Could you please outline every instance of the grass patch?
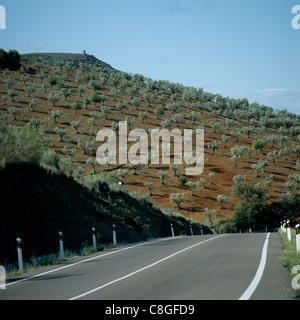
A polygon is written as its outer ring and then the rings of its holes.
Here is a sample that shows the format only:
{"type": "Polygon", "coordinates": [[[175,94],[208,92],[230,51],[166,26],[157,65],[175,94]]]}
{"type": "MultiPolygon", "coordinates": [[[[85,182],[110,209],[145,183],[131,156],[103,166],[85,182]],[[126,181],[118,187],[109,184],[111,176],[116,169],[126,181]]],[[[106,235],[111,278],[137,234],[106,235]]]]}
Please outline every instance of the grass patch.
{"type": "MultiPolygon", "coordinates": [[[[291,236],[292,240],[288,242],[287,236],[288,235],[280,230],[279,230],[283,243],[283,265],[288,271],[291,279],[296,275],[291,273],[293,267],[297,265],[300,265],[300,252],[296,252],[296,233],[295,229],[291,229],[291,236]]],[[[296,299],[300,299],[300,289],[296,289],[298,290],[295,290],[295,297],[296,299]]]]}

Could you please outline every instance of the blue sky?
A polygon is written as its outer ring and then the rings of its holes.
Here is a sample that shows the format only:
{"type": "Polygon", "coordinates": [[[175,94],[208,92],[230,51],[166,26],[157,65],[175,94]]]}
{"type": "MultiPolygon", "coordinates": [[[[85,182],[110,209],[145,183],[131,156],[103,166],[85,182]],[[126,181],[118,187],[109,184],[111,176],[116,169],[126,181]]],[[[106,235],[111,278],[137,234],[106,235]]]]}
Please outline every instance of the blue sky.
{"type": "Polygon", "coordinates": [[[6,8],[7,29],[0,31],[0,47],[7,49],[17,49],[20,53],[39,52],[62,52],[79,53],[84,50],[120,70],[132,73],[138,73],[153,79],[160,79],[191,86],[234,98],[247,98],[250,103],[256,102],[278,109],[285,108],[300,115],[300,30],[293,30],[291,23],[293,17],[292,8],[300,2],[295,0],[104,0],[0,0],[0,4],[6,8]]]}

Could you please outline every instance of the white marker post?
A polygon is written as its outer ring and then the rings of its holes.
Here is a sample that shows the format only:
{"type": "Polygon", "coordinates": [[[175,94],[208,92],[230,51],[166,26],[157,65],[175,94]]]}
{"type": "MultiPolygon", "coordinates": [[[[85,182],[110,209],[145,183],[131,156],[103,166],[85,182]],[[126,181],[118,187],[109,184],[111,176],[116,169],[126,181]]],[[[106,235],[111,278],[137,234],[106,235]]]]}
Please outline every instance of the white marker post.
{"type": "Polygon", "coordinates": [[[171,222],[171,229],[172,237],[175,237],[174,233],[173,224],[171,222]]]}
{"type": "Polygon", "coordinates": [[[17,251],[18,259],[19,269],[19,271],[22,275],[24,272],[23,263],[23,259],[21,245],[21,240],[22,239],[18,238],[16,240],[18,243],[17,251]]]}
{"type": "Polygon", "coordinates": [[[62,240],[63,233],[61,232],[59,232],[59,236],[60,238],[59,242],[60,250],[60,254],[61,260],[64,260],[64,253],[63,238],[62,240]]]}
{"type": "Polygon", "coordinates": [[[290,222],[288,219],[287,224],[287,237],[290,242],[291,242],[291,232],[289,222],[290,222]]]}
{"type": "Polygon", "coordinates": [[[191,224],[190,226],[190,231],[192,237],[193,235],[193,230],[191,224]]]}
{"type": "Polygon", "coordinates": [[[6,289],[6,271],[4,267],[0,265],[0,290],[2,290],[6,289]]]}
{"type": "Polygon", "coordinates": [[[92,233],[93,247],[95,251],[97,247],[96,242],[95,228],[93,226],[92,231],[92,233]]]}
{"type": "Polygon", "coordinates": [[[116,245],[117,245],[116,230],[115,231],[116,227],[117,226],[113,225],[113,244],[116,245]]]}
{"type": "Polygon", "coordinates": [[[299,234],[300,229],[299,231],[300,224],[296,224],[298,225],[295,225],[296,231],[296,251],[299,252],[300,252],[300,232],[299,234]]]}

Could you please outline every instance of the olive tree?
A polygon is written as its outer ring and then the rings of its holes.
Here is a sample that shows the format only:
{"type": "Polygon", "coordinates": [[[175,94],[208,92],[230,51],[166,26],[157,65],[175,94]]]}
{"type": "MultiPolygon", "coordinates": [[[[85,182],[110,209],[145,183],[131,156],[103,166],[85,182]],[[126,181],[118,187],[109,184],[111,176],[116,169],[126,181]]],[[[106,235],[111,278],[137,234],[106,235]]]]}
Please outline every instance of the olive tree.
{"type": "Polygon", "coordinates": [[[101,109],[102,114],[103,114],[105,119],[107,119],[108,116],[111,111],[111,108],[106,106],[102,106],[101,109]]]}
{"type": "Polygon", "coordinates": [[[184,193],[180,193],[176,194],[171,194],[170,197],[170,201],[175,203],[178,209],[178,210],[182,210],[181,209],[180,205],[185,202],[187,202],[186,194],[184,193]]]}
{"type": "Polygon", "coordinates": [[[167,176],[167,172],[162,170],[161,170],[157,173],[158,175],[161,180],[161,184],[164,185],[165,185],[165,182],[164,182],[167,176]]]}
{"type": "Polygon", "coordinates": [[[77,135],[79,133],[78,128],[81,127],[81,122],[79,121],[73,121],[69,124],[76,130],[77,135]]]}
{"type": "Polygon", "coordinates": [[[216,150],[219,148],[220,144],[220,142],[214,141],[210,142],[207,142],[207,146],[210,150],[211,147],[212,151],[213,156],[214,155],[216,150]]]}
{"type": "Polygon", "coordinates": [[[57,105],[56,104],[60,99],[60,93],[58,92],[54,93],[51,91],[47,97],[48,100],[52,102],[53,106],[57,105]]]}
{"type": "Polygon", "coordinates": [[[84,142],[83,143],[81,137],[79,140],[78,138],[78,142],[77,144],[78,148],[79,148],[83,149],[84,153],[84,155],[87,155],[87,151],[90,149],[91,145],[90,141],[84,142]]]}
{"type": "Polygon", "coordinates": [[[276,163],[279,159],[280,161],[281,155],[281,153],[274,150],[274,151],[269,152],[267,155],[268,158],[272,161],[273,161],[273,164],[276,165],[276,163]]]}
{"type": "Polygon", "coordinates": [[[268,165],[268,161],[266,160],[259,159],[258,163],[256,164],[252,164],[252,168],[256,173],[256,177],[259,177],[261,172],[265,171],[265,170],[268,165]]]}
{"type": "Polygon", "coordinates": [[[213,210],[206,208],[203,213],[207,218],[206,221],[207,226],[215,231],[215,228],[219,226],[220,224],[220,220],[216,218],[217,210],[213,209],[213,210]]]}
{"type": "Polygon", "coordinates": [[[38,130],[39,124],[40,126],[43,122],[44,121],[40,118],[36,118],[32,117],[30,121],[30,125],[31,123],[34,127],[35,125],[36,130],[38,130]]]}
{"type": "Polygon", "coordinates": [[[220,202],[221,206],[221,209],[225,209],[223,207],[223,203],[228,201],[228,197],[222,194],[217,196],[217,201],[220,202]]]}
{"type": "Polygon", "coordinates": [[[199,189],[200,182],[193,182],[189,181],[187,184],[187,186],[191,188],[193,191],[192,190],[192,195],[193,195],[195,194],[195,190],[198,189],[199,189]]]}
{"type": "Polygon", "coordinates": [[[91,166],[92,166],[93,170],[93,174],[96,174],[96,167],[98,164],[97,160],[94,158],[91,158],[87,159],[86,163],[91,166]]]}
{"type": "Polygon", "coordinates": [[[9,89],[7,94],[11,99],[12,102],[16,101],[13,99],[19,95],[17,91],[14,89],[9,89]]]}
{"type": "Polygon", "coordinates": [[[153,183],[151,182],[145,182],[144,185],[149,191],[151,197],[153,195],[152,191],[154,188],[153,183]]]}
{"type": "Polygon", "coordinates": [[[63,114],[64,113],[58,110],[51,110],[53,111],[49,111],[51,112],[49,113],[52,118],[54,123],[57,123],[57,119],[59,119],[63,114]]]}
{"type": "Polygon", "coordinates": [[[154,111],[154,115],[156,115],[157,119],[160,119],[164,114],[164,108],[161,106],[157,106],[155,110],[154,111]]]}
{"type": "Polygon", "coordinates": [[[15,107],[11,107],[6,110],[13,116],[14,120],[18,120],[16,118],[16,116],[22,113],[22,108],[15,107]]]}
{"type": "Polygon", "coordinates": [[[62,129],[58,127],[57,126],[54,130],[54,131],[60,138],[60,142],[63,142],[63,135],[64,137],[67,133],[67,129],[62,129]]]}
{"type": "Polygon", "coordinates": [[[144,101],[149,104],[148,105],[150,108],[151,104],[152,103],[155,101],[155,97],[154,94],[150,93],[146,92],[148,93],[145,93],[143,97],[144,97],[144,101]]]}
{"type": "Polygon", "coordinates": [[[145,112],[141,111],[140,110],[139,117],[142,121],[143,124],[144,122],[144,121],[148,119],[148,111],[143,111],[145,112]]]}

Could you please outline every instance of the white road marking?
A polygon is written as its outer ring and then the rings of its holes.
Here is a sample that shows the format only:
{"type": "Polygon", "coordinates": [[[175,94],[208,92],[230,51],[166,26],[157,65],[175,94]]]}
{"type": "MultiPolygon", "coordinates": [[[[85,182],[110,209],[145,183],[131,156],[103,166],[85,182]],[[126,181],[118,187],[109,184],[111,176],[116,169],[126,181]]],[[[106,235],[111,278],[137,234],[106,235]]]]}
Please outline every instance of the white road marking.
{"type": "Polygon", "coordinates": [[[225,235],[221,235],[197,243],[193,245],[179,251],[175,252],[175,253],[157,261],[147,266],[137,270],[131,273],[100,286],[96,288],[69,299],[70,300],[76,300],[91,294],[115,283],[121,281],[141,272],[148,269],[169,259],[177,255],[193,248],[209,241],[211,241],[224,236],[225,235]]]}
{"type": "Polygon", "coordinates": [[[267,251],[270,233],[268,233],[265,240],[262,252],[261,260],[255,276],[251,283],[247,289],[239,299],[240,300],[249,300],[256,289],[261,279],[265,268],[267,257],[267,251]]]}
{"type": "Polygon", "coordinates": [[[67,265],[45,272],[32,276],[25,278],[9,283],[6,284],[6,287],[12,285],[29,280],[42,276],[58,271],[75,266],[83,263],[101,258],[110,255],[118,253],[123,251],[128,250],[145,245],[152,243],[175,239],[173,238],[162,238],[164,239],[160,239],[151,241],[143,242],[143,243],[128,247],[122,248],[122,249],[98,255],[94,257],[79,261],[78,262],[67,265]]]}

